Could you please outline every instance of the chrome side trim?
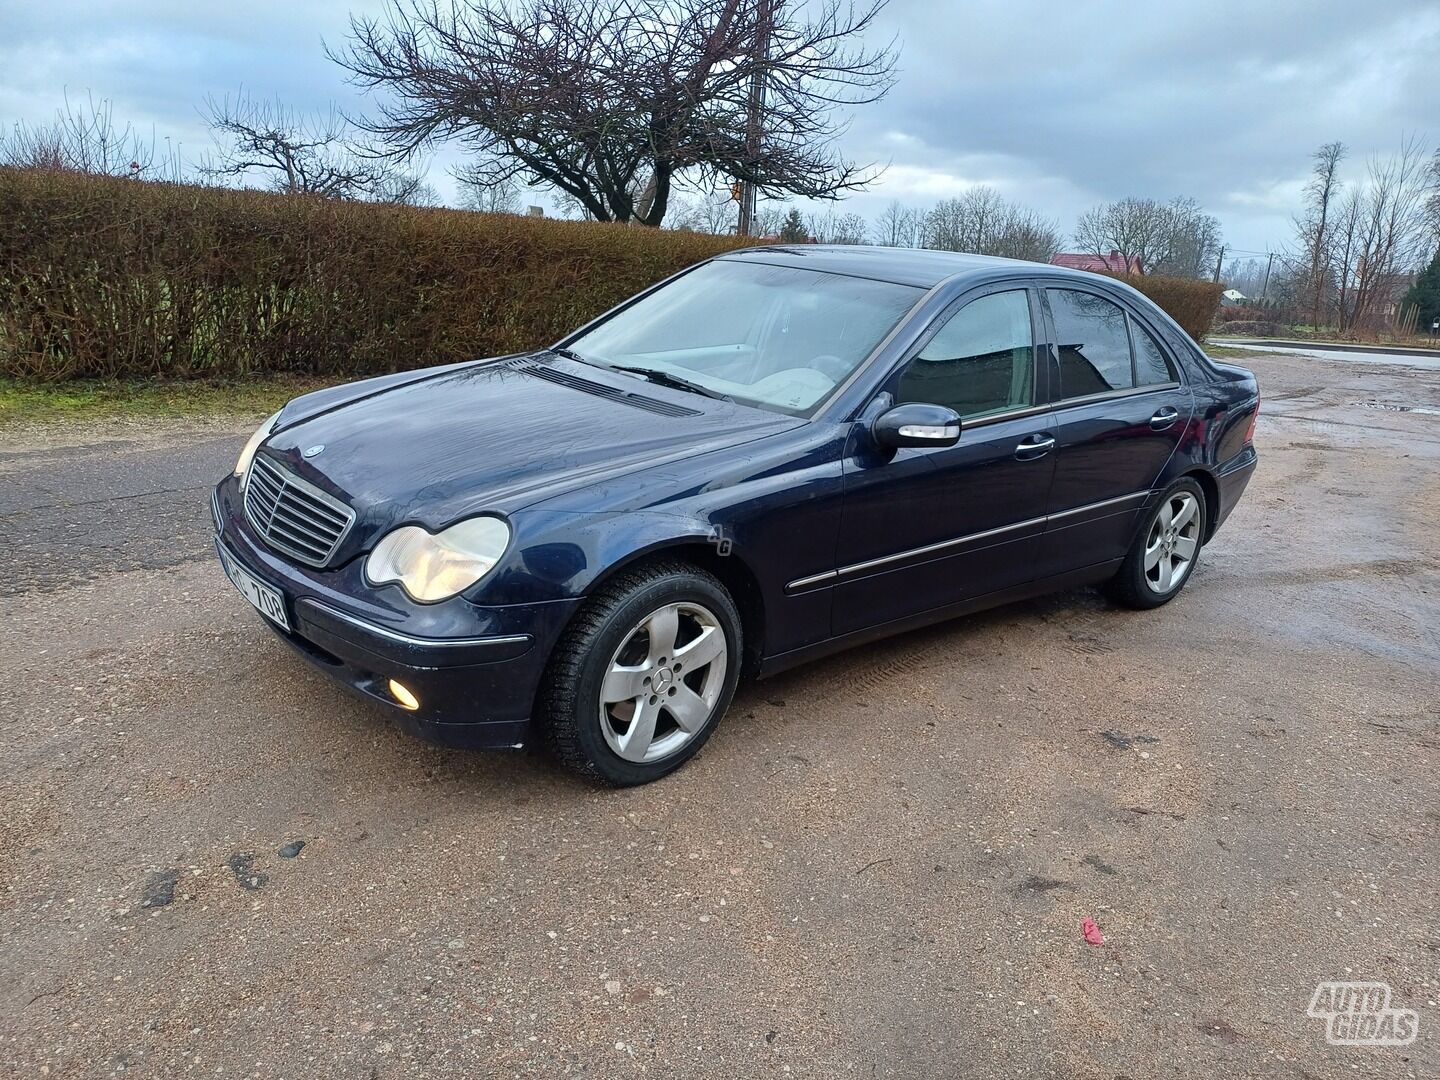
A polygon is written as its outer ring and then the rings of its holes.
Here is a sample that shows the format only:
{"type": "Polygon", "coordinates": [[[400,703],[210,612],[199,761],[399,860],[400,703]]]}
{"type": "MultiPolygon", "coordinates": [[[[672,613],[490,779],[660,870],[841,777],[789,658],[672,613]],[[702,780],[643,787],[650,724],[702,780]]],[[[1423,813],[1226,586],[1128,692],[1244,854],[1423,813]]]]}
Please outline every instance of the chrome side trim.
{"type": "Polygon", "coordinates": [[[825,572],[795,580],[785,586],[785,592],[799,591],[835,579],[838,575],[838,570],[830,570],[825,572]]]}
{"type": "Polygon", "coordinates": [[[1045,523],[1046,517],[1037,517],[1009,525],[979,532],[953,539],[939,542],[898,553],[841,567],[836,572],[839,577],[858,573],[891,563],[919,556],[931,554],[979,540],[985,539],[1045,523]]]}
{"type": "Polygon", "coordinates": [[[393,631],[363,619],[348,614],[320,601],[305,596],[296,603],[313,607],[342,622],[370,634],[405,645],[424,648],[445,648],[527,643],[531,640],[531,635],[525,634],[487,637],[451,639],[424,638],[393,631]]]}
{"type": "Polygon", "coordinates": [[[920,556],[932,554],[1039,525],[1048,526],[1050,522],[1062,520],[1083,513],[1147,499],[1151,494],[1150,488],[1133,493],[1072,508],[1055,514],[1038,517],[944,541],[937,542],[897,553],[840,567],[836,569],[794,580],[785,586],[784,592],[788,594],[819,586],[833,583],[844,577],[920,556]]]}
{"type": "Polygon", "coordinates": [[[1114,498],[1080,506],[1048,516],[1047,521],[1061,520],[1078,514],[1147,498],[1151,494],[1150,489],[1114,498]]]}
{"type": "Polygon", "coordinates": [[[1064,398],[1051,402],[1049,408],[1057,410],[1094,403],[1140,396],[1151,393],[1173,391],[1183,388],[1181,383],[1172,381],[1171,382],[1124,388],[1071,398],[1064,398]]]}
{"type": "Polygon", "coordinates": [[[1006,421],[1045,414],[1053,410],[1054,406],[1049,404],[1019,407],[1001,412],[977,417],[973,419],[962,419],[962,432],[989,425],[1006,421]]]}

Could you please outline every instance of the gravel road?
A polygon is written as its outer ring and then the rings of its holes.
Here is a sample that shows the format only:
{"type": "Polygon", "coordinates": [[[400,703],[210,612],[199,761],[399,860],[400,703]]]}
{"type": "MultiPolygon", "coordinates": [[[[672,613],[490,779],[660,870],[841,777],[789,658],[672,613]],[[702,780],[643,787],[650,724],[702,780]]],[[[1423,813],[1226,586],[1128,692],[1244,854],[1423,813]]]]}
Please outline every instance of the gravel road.
{"type": "Polygon", "coordinates": [[[1088,590],[1017,605],[856,651],[747,688],[702,756],[658,786],[618,792],[585,787],[531,756],[442,751],[409,739],[295,658],[264,629],[211,561],[206,486],[230,465],[248,425],[2,433],[0,453],[0,1076],[345,1078],[632,1077],[1415,1077],[1440,1075],[1440,803],[1436,803],[1440,677],[1440,415],[1439,373],[1269,355],[1253,360],[1265,393],[1257,477],[1178,601],[1151,614],[1120,612],[1088,590]],[[1419,1039],[1405,1048],[1330,1047],[1306,1008],[1319,981],[1385,980],[1397,1006],[1419,1010],[1419,1039]],[[1106,937],[1097,948],[1080,935],[1089,916],[1106,937]]]}

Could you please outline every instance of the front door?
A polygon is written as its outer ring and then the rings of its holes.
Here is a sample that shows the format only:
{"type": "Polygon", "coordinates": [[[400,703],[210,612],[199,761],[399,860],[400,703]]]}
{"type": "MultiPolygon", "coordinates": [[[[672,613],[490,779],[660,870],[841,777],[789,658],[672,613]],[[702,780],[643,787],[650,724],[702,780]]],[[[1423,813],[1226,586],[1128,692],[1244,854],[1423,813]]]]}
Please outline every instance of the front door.
{"type": "Polygon", "coordinates": [[[1190,425],[1193,408],[1191,391],[1179,381],[1179,369],[1153,334],[1111,299],[1082,289],[1050,288],[1045,291],[1056,357],[1050,374],[1058,444],[1048,512],[1050,521],[1039,555],[1039,574],[1047,576],[1123,557],[1134,536],[1140,510],[1190,425]]]}
{"type": "Polygon", "coordinates": [[[1031,580],[1055,461],[1052,423],[1036,396],[1036,293],[1012,286],[969,295],[939,317],[913,357],[891,376],[852,434],[845,464],[845,493],[835,586],[834,631],[837,635],[898,620],[1031,580]],[[919,401],[951,407],[963,417],[960,441],[952,447],[876,450],[868,434],[868,422],[890,405],[919,401]]]}

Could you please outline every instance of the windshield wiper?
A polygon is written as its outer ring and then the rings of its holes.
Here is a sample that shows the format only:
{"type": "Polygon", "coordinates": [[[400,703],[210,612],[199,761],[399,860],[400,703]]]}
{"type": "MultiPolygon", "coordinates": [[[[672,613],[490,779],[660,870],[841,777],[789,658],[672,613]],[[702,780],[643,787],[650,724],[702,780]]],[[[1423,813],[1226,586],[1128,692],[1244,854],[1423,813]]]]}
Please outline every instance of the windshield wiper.
{"type": "Polygon", "coordinates": [[[593,366],[599,366],[593,361],[583,356],[574,350],[567,347],[558,347],[547,350],[560,356],[593,366]]]}
{"type": "Polygon", "coordinates": [[[607,364],[611,369],[639,375],[654,383],[699,394],[714,399],[733,402],[734,398],[728,395],[675,375],[663,370],[639,366],[607,364]]]}

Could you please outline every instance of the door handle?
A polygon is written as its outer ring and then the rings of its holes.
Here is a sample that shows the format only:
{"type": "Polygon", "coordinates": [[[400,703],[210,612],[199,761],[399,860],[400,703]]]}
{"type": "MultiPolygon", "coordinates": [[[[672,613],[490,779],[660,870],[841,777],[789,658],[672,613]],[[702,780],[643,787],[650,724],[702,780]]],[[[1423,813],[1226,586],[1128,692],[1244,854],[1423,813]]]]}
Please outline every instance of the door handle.
{"type": "Polygon", "coordinates": [[[1027,436],[1018,443],[1014,451],[1014,457],[1018,460],[1030,460],[1042,457],[1049,452],[1055,443],[1055,438],[1038,432],[1027,436]]]}
{"type": "Polygon", "coordinates": [[[1160,431],[1166,430],[1177,421],[1179,414],[1175,408],[1166,406],[1158,410],[1150,419],[1150,425],[1153,430],[1160,431]]]}

